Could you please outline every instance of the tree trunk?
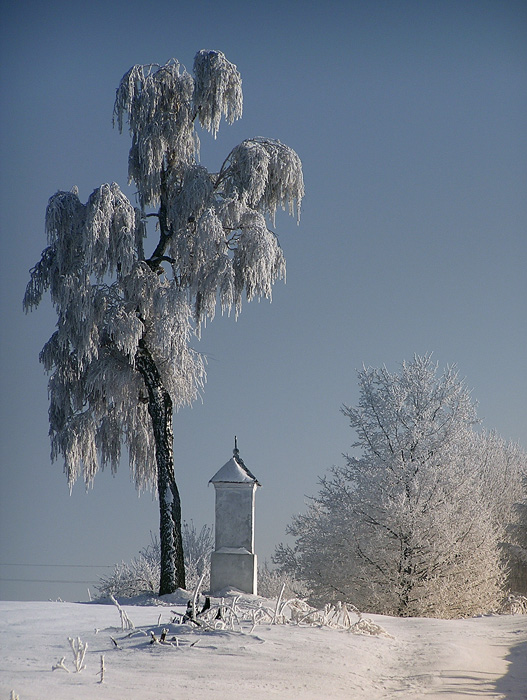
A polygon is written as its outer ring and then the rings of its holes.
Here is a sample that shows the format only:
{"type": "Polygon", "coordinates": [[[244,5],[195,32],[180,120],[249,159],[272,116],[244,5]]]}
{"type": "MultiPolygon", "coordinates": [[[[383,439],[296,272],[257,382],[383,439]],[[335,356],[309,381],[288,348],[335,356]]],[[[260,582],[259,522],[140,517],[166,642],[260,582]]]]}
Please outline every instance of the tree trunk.
{"type": "Polygon", "coordinates": [[[410,600],[410,595],[415,585],[415,576],[414,567],[412,562],[413,554],[411,549],[407,541],[407,537],[403,537],[402,540],[404,547],[399,564],[400,587],[399,596],[398,615],[402,617],[409,616],[410,600]]]}
{"type": "Polygon", "coordinates": [[[161,568],[159,595],[172,593],[178,588],[185,588],[185,575],[181,520],[181,502],[175,478],[173,455],[173,435],[172,418],[173,410],[171,397],[164,387],[157,367],[146,345],[141,340],[136,358],[136,367],[144,379],[148,394],[148,410],[151,417],[155,441],[157,472],[157,483],[160,514],[160,534],[161,568]]]}

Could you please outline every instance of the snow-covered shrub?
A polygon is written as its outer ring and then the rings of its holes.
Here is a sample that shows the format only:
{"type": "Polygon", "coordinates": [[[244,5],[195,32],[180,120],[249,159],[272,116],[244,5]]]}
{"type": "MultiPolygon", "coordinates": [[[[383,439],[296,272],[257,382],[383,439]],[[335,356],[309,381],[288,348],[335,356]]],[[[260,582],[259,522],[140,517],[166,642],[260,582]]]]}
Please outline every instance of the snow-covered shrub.
{"type": "Polygon", "coordinates": [[[152,538],[152,542],[146,547],[141,550],[137,556],[133,558],[131,562],[122,562],[115,564],[112,574],[107,577],[101,577],[96,587],[100,598],[105,598],[115,596],[128,598],[144,594],[150,594],[155,595],[158,589],[160,573],[160,554],[158,539],[152,538]]]}
{"type": "Polygon", "coordinates": [[[258,594],[265,598],[277,598],[280,594],[284,585],[283,596],[287,599],[308,597],[309,593],[309,589],[305,583],[295,578],[291,573],[274,569],[270,569],[266,560],[263,565],[258,567],[258,594]]]}
{"type": "MultiPolygon", "coordinates": [[[[188,614],[184,616],[178,614],[178,620],[172,620],[179,623],[192,620],[197,627],[192,627],[201,633],[219,630],[227,630],[252,634],[258,625],[290,625],[337,629],[359,635],[391,637],[387,631],[370,619],[363,617],[362,613],[352,604],[337,602],[335,604],[329,603],[320,608],[313,607],[304,600],[296,597],[288,598],[285,594],[285,584],[282,584],[279,594],[274,599],[266,601],[261,598],[247,597],[240,595],[218,599],[206,598],[206,602],[201,612],[197,603],[197,590],[194,597],[193,609],[197,611],[195,617],[188,614]]],[[[164,643],[153,635],[155,639],[154,643],[164,643]]]]}
{"type": "Polygon", "coordinates": [[[190,524],[183,522],[183,540],[185,561],[186,577],[187,586],[188,590],[194,590],[203,575],[202,587],[207,590],[210,585],[210,560],[211,554],[214,548],[214,538],[212,526],[204,525],[199,532],[198,532],[192,520],[190,524]]]}
{"type": "Polygon", "coordinates": [[[504,614],[519,615],[527,615],[527,597],[523,595],[515,594],[510,593],[507,597],[503,604],[502,609],[499,611],[504,614]]]}
{"type": "MultiPolygon", "coordinates": [[[[158,539],[153,537],[151,543],[140,551],[129,563],[123,562],[116,564],[111,575],[107,577],[101,577],[97,589],[99,598],[116,597],[127,598],[147,594],[156,595],[159,589],[160,571],[160,547],[158,539]]],[[[192,520],[188,523],[184,522],[182,530],[187,587],[190,591],[196,586],[201,576],[205,574],[203,581],[204,587],[208,587],[210,574],[210,557],[214,544],[212,526],[204,525],[198,533],[192,520]]]]}

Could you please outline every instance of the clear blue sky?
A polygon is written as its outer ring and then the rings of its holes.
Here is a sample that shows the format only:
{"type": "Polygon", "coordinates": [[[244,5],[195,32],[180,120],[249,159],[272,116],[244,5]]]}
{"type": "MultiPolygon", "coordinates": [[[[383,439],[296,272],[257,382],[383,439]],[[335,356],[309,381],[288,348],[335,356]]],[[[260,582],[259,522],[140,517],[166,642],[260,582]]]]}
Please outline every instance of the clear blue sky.
{"type": "Polygon", "coordinates": [[[240,68],[244,88],[244,118],[231,128],[223,123],[216,141],[202,135],[202,163],[216,171],[233,145],[250,136],[272,136],[293,147],[303,160],[306,192],[300,227],[284,215],[277,218],[277,229],[288,263],[287,284],[277,284],[272,303],[246,304],[240,319],[217,318],[206,330],[198,347],[209,356],[208,381],[202,401],[175,418],[175,456],[185,520],[213,524],[214,494],[207,481],[231,456],[235,433],[243,459],[263,485],[257,495],[256,548],[261,559],[269,558],[291,518],[317,490],[317,479],[347,451],[355,438],[339,409],[358,400],[355,370],[364,364],[395,369],[402,360],[431,351],[441,367],[455,362],[472,390],[485,426],[527,447],[527,273],[527,41],[527,4],[508,0],[261,1],[37,2],[2,2],[1,49],[1,284],[0,598],[85,600],[87,584],[57,583],[75,580],[96,582],[101,566],[132,558],[157,530],[157,505],[148,492],[138,499],[124,463],[117,477],[101,473],[88,494],[79,483],[70,497],[60,463],[50,464],[47,418],[47,381],[37,355],[54,328],[55,315],[47,302],[26,317],[21,302],[30,269],[45,246],[44,215],[47,200],[56,190],[78,185],[83,202],[100,183],[116,181],[126,188],[129,139],[111,128],[113,101],[120,78],[131,65],[177,58],[190,69],[197,49],[219,49],[240,68]]]}

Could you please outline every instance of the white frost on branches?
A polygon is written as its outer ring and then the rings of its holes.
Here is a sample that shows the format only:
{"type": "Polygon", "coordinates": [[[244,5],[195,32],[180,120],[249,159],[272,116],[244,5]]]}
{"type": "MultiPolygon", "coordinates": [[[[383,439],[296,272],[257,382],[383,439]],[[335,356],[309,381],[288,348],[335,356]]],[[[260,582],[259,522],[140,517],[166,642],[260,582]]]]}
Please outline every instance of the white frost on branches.
{"type": "Polygon", "coordinates": [[[268,216],[274,226],[276,211],[279,207],[298,217],[304,192],[302,169],[299,157],[291,148],[273,139],[257,138],[246,140],[229,154],[218,174],[210,173],[196,162],[198,138],[193,129],[197,115],[201,125],[216,135],[222,115],[230,123],[242,115],[241,80],[238,71],[221,52],[199,51],[195,58],[193,78],[175,62],[162,66],[134,66],[123,78],[117,92],[114,113],[117,124],[122,130],[124,118],[128,121],[132,138],[129,160],[129,178],[136,183],[142,208],[163,203],[162,224],[165,229],[165,259],[172,264],[173,272],[180,285],[190,290],[195,301],[194,313],[198,324],[214,315],[218,294],[223,312],[234,307],[239,314],[244,290],[250,300],[255,294],[270,298],[272,283],[284,276],[284,260],[275,235],[267,229],[264,217],[268,216]],[[258,241],[257,256],[248,253],[256,248],[255,231],[258,241]]]}
{"type": "Polygon", "coordinates": [[[216,137],[223,114],[230,125],[242,116],[243,102],[241,83],[241,77],[235,65],[229,62],[222,52],[202,50],[196,54],[194,61],[195,86],[193,100],[201,125],[216,137]]]}
{"type": "Polygon", "coordinates": [[[129,617],[126,611],[120,605],[114,596],[110,595],[110,599],[112,602],[118,609],[120,615],[121,629],[124,630],[132,630],[136,628],[134,624],[129,617]]]}
{"type": "Polygon", "coordinates": [[[133,66],[123,77],[116,94],[113,118],[122,132],[124,118],[128,121],[132,142],[129,158],[129,178],[137,184],[142,206],[154,206],[159,204],[164,175],[167,171],[180,172],[185,166],[192,165],[199,148],[199,141],[194,129],[194,122],[197,115],[202,126],[216,135],[223,115],[229,124],[242,116],[242,101],[241,78],[235,66],[227,60],[221,52],[203,50],[197,53],[194,63],[195,79],[174,60],[165,65],[133,66]]]}
{"type": "Polygon", "coordinates": [[[296,516],[288,530],[296,537],[295,547],[279,546],[274,561],[312,586],[314,600],[351,599],[363,609],[389,614],[451,617],[487,612],[500,606],[504,574],[500,548],[521,481],[520,460],[510,460],[510,449],[494,437],[475,432],[476,414],[469,392],[452,367],[439,376],[429,355],[403,364],[399,375],[385,369],[363,369],[359,374],[360,398],[358,406],[342,408],[359,437],[353,447],[361,449],[361,456],[347,455],[345,466],[333,468],[321,482],[321,489],[306,513],[296,516]]]}
{"type": "Polygon", "coordinates": [[[276,140],[264,138],[253,138],[245,141],[233,149],[228,160],[228,166],[220,176],[226,179],[225,191],[227,195],[234,195],[243,203],[252,208],[269,214],[273,223],[277,207],[287,209],[292,216],[296,209],[298,218],[300,214],[300,205],[304,192],[302,169],[300,159],[292,149],[276,140]]]}
{"type": "Polygon", "coordinates": [[[178,406],[193,401],[204,379],[203,359],[188,345],[193,331],[189,298],[169,280],[153,271],[139,256],[143,232],[134,209],[115,185],[98,187],[84,207],[75,192],[60,192],[50,199],[46,220],[49,246],[33,271],[24,302],[27,310],[37,305],[44,291],[49,290],[58,315],[57,330],[43,348],[40,359],[50,374],[50,430],[53,460],[62,454],[70,486],[82,474],[88,486],[102,462],[116,469],[121,455],[121,442],[125,442],[128,448],[131,468],[140,489],[155,483],[156,470],[154,449],[143,382],[134,365],[140,342],[147,342],[167,388],[178,406]],[[105,281],[113,272],[117,278],[111,285],[105,281]]]}
{"type": "Polygon", "coordinates": [[[129,180],[136,182],[142,206],[156,206],[160,201],[163,171],[169,166],[176,169],[193,161],[200,142],[195,138],[192,113],[193,79],[184,69],[181,73],[179,62],[175,61],[162,66],[153,65],[149,66],[135,65],[123,77],[116,94],[114,118],[121,132],[123,127],[123,117],[128,120],[132,142],[129,157],[129,180]]]}
{"type": "Polygon", "coordinates": [[[229,124],[242,115],[241,79],[236,67],[217,51],[199,51],[195,58],[193,77],[174,60],[164,65],[135,65],[124,75],[116,92],[113,120],[121,132],[126,123],[130,130],[129,178],[137,187],[139,207],[134,207],[116,184],[99,186],[83,205],[76,189],[51,196],[46,215],[48,246],[32,271],[24,300],[25,311],[35,308],[48,290],[58,315],[56,330],[39,356],[49,374],[50,430],[53,460],[62,455],[70,487],[80,475],[89,486],[100,467],[118,468],[123,444],[127,449],[131,470],[138,489],[155,486],[158,477],[145,377],[138,369],[137,358],[148,353],[175,408],[195,401],[205,381],[204,359],[189,344],[207,318],[213,319],[218,301],[223,311],[241,310],[243,296],[271,298],[272,283],[285,276],[285,261],[275,233],[268,228],[278,206],[298,215],[304,191],[300,159],[293,150],[275,140],[258,138],[245,141],[228,155],[218,173],[211,173],[197,162],[199,142],[195,129],[197,122],[216,136],[222,116],[229,124]],[[143,251],[149,216],[157,219],[158,242],[149,258],[143,251]],[[157,211],[147,213],[147,207],[157,207],[157,211]]]}
{"type": "MultiPolygon", "coordinates": [[[[88,646],[87,642],[82,642],[79,636],[76,638],[68,637],[68,641],[72,650],[73,658],[73,664],[76,672],[79,673],[86,668],[84,661],[88,646]]],[[[62,657],[56,664],[52,666],[52,671],[60,669],[64,670],[68,673],[71,673],[65,663],[65,657],[62,657]]]]}
{"type": "Polygon", "coordinates": [[[72,638],[68,638],[72,651],[74,659],[75,670],[79,673],[86,668],[84,661],[88,645],[85,641],[84,644],[78,636],[76,639],[72,638]]]}
{"type": "MultiPolygon", "coordinates": [[[[111,574],[107,577],[100,578],[97,588],[99,598],[111,597],[132,598],[136,596],[148,594],[153,595],[157,592],[160,573],[160,546],[157,538],[153,538],[151,544],[141,550],[138,555],[129,562],[121,562],[115,565],[111,574]]],[[[201,578],[205,588],[209,587],[210,569],[210,557],[214,547],[213,527],[205,525],[198,531],[192,521],[189,523],[183,522],[182,532],[187,588],[193,590],[201,578]]]]}

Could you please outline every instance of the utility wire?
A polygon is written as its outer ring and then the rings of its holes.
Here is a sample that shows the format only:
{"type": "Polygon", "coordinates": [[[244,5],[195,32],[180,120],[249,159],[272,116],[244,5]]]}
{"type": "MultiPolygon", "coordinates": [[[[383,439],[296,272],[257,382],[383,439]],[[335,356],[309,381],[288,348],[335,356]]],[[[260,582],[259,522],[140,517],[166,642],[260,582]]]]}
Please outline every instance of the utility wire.
{"type": "Polygon", "coordinates": [[[0,582],[13,582],[36,583],[54,583],[77,584],[87,584],[94,583],[93,579],[91,580],[53,580],[31,579],[7,578],[0,578],[0,582]]]}
{"type": "Polygon", "coordinates": [[[69,564],[30,564],[4,563],[0,563],[0,566],[27,567],[50,567],[73,568],[114,568],[113,565],[91,565],[69,564]]]}
{"type": "MultiPolygon", "coordinates": [[[[44,583],[48,583],[52,584],[56,583],[61,584],[93,584],[95,579],[87,580],[46,579],[32,579],[5,577],[0,577],[0,582],[44,583]]],[[[27,567],[31,568],[35,567],[68,568],[77,568],[100,569],[106,568],[110,569],[114,567],[110,565],[92,565],[70,564],[24,564],[0,563],[0,566],[21,567],[27,567]]]]}

